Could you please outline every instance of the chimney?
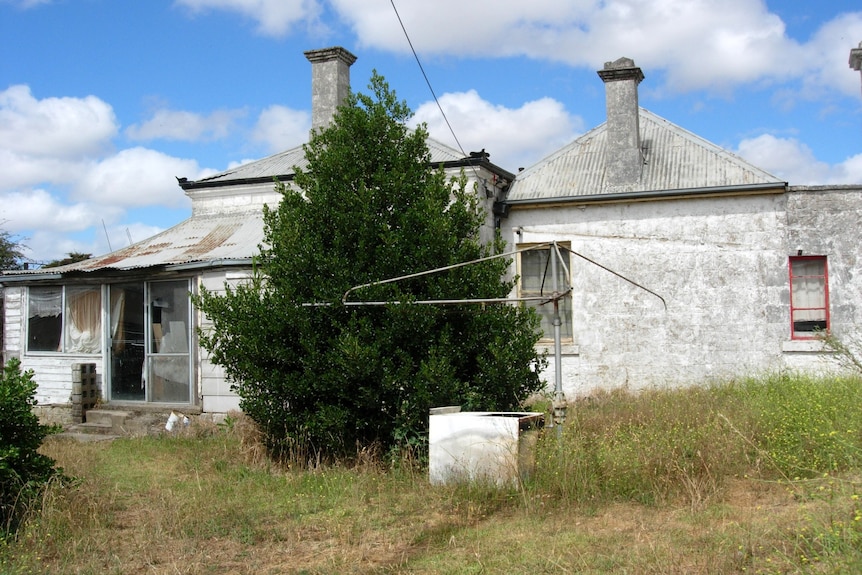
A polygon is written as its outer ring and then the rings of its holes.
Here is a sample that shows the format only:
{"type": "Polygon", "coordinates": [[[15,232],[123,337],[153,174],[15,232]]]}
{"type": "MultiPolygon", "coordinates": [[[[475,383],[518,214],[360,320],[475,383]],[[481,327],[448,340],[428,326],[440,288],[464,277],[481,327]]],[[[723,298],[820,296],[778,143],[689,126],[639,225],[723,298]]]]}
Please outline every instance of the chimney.
{"type": "Polygon", "coordinates": [[[629,58],[621,58],[613,62],[605,62],[604,69],[597,72],[606,86],[607,132],[607,183],[612,186],[623,186],[636,183],[639,179],[642,171],[643,163],[640,141],[639,126],[638,85],[644,78],[642,70],[629,58]]]}
{"type": "Polygon", "coordinates": [[[860,42],[858,48],[851,49],[849,61],[849,64],[851,68],[857,71],[862,71],[862,42],[860,42]]]}
{"type": "Polygon", "coordinates": [[[337,47],[306,51],[304,55],[312,63],[312,131],[326,128],[330,123],[337,109],[343,102],[348,95],[350,86],[349,68],[356,61],[356,57],[344,48],[337,47]]]}

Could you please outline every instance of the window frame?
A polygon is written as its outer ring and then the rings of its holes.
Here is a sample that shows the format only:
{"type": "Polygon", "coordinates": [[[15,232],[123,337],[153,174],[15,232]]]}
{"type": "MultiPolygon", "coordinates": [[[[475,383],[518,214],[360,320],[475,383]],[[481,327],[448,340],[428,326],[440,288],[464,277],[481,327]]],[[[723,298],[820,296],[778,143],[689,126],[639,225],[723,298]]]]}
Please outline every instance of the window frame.
{"type": "Polygon", "coordinates": [[[822,332],[828,332],[831,326],[829,303],[828,258],[824,255],[797,255],[788,257],[788,269],[790,292],[790,304],[789,315],[791,336],[791,340],[813,340],[818,338],[818,329],[802,330],[796,328],[796,312],[823,311],[824,320],[806,320],[823,323],[822,332]],[[799,295],[794,296],[794,280],[804,279],[807,278],[820,280],[822,284],[822,306],[803,306],[799,300],[803,298],[799,295]],[[794,274],[794,266],[795,262],[822,262],[822,274],[794,274]]]}
{"type": "MultiPolygon", "coordinates": [[[[552,284],[546,284],[544,290],[533,290],[524,288],[524,264],[522,260],[524,254],[545,251],[550,254],[553,246],[549,244],[545,247],[537,250],[528,249],[548,243],[546,242],[538,242],[534,243],[521,243],[516,246],[518,252],[516,260],[517,281],[516,286],[518,298],[542,295],[551,295],[553,288],[552,284]]],[[[561,330],[561,343],[573,343],[574,339],[573,302],[571,291],[560,303],[561,330]]],[[[566,249],[562,252],[568,259],[567,265],[569,277],[564,276],[566,269],[558,270],[558,274],[563,275],[564,285],[558,286],[562,291],[572,285],[571,273],[572,275],[570,252],[570,242],[557,242],[558,247],[566,249]]],[[[539,325],[542,329],[542,335],[539,341],[540,344],[547,344],[554,341],[553,326],[549,326],[550,332],[543,325],[539,325]]],[[[537,301],[521,301],[522,305],[538,308],[537,301]]],[[[543,319],[545,318],[537,308],[537,312],[543,319]]],[[[553,281],[548,270],[548,280],[553,281]]]]}
{"type": "Polygon", "coordinates": [[[101,285],[62,285],[38,285],[28,286],[26,297],[26,313],[23,317],[25,322],[24,353],[29,356],[42,355],[70,355],[99,356],[103,351],[103,330],[104,326],[103,309],[104,291],[101,285]],[[60,293],[59,349],[31,349],[31,322],[34,318],[31,314],[31,290],[59,289],[60,293]],[[70,350],[71,345],[69,335],[70,320],[69,316],[71,311],[69,305],[70,289],[75,292],[80,293],[94,292],[98,294],[98,324],[95,328],[93,336],[97,342],[95,351],[70,350]]]}

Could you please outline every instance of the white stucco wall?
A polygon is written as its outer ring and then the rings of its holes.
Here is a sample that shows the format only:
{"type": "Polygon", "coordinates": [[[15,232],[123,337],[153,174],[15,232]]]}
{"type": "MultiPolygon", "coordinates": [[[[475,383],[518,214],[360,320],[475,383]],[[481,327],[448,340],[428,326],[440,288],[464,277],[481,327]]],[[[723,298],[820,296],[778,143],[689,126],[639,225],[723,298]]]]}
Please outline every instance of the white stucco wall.
{"type": "MultiPolygon", "coordinates": [[[[666,310],[658,298],[577,257],[572,257],[573,312],[574,340],[565,346],[562,360],[563,388],[569,398],[587,394],[595,388],[669,386],[696,384],[772,370],[823,367],[824,357],[812,342],[790,342],[788,258],[802,241],[806,254],[828,255],[833,326],[862,325],[855,302],[860,300],[858,245],[839,228],[857,230],[861,222],[859,192],[851,193],[804,197],[791,194],[683,199],[632,203],[572,205],[541,209],[513,209],[503,228],[512,244],[552,241],[570,242],[572,249],[661,295],[668,305],[666,310]],[[825,206],[810,205],[816,199],[842,215],[831,218],[823,215],[825,206]],[[830,221],[830,226],[809,225],[813,212],[830,221]]],[[[553,356],[545,379],[554,384],[553,356]]]]}

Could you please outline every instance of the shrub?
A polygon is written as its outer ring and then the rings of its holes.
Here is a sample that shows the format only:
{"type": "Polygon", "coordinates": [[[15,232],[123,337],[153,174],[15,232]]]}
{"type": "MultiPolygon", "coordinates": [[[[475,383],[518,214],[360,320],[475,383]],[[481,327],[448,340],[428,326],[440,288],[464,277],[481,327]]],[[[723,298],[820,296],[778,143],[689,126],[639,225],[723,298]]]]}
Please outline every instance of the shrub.
{"type": "Polygon", "coordinates": [[[477,260],[505,251],[502,238],[484,244],[480,233],[484,215],[464,176],[449,181],[442,169],[433,169],[425,128],[408,129],[409,108],[398,100],[383,79],[375,73],[370,86],[374,95],[351,94],[326,131],[316,133],[305,147],[307,170],[298,169],[292,186],[278,185],[282,198],[277,208],[264,210],[265,237],[255,278],[220,294],[203,289],[195,304],[212,320],[212,327],[199,335],[213,362],[222,366],[241,399],[240,407],[262,428],[270,454],[285,459],[352,456],[359,447],[379,446],[383,450],[421,447],[427,428],[429,407],[457,404],[468,410],[510,410],[544,385],[537,375],[544,363],[533,346],[539,338],[538,319],[532,309],[509,305],[411,305],[419,301],[504,299],[514,286],[504,278],[509,262],[502,258],[477,260]],[[383,305],[346,306],[343,299],[353,286],[361,286],[348,303],[389,302],[383,305]],[[449,267],[447,272],[421,276],[421,272],[449,267]],[[381,283],[400,276],[405,281],[381,283]]]}
{"type": "Polygon", "coordinates": [[[0,538],[5,538],[16,531],[26,510],[48,481],[60,472],[52,459],[38,452],[43,439],[54,431],[53,427],[40,424],[32,409],[36,405],[35,394],[37,385],[32,379],[32,371],[21,372],[18,358],[8,360],[0,375],[0,538]]]}

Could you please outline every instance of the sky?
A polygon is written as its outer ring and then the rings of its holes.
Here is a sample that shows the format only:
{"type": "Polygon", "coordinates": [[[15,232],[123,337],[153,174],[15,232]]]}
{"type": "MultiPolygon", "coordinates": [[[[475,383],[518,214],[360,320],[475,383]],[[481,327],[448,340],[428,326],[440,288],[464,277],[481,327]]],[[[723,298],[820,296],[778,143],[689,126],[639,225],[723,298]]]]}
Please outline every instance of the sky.
{"type": "Polygon", "coordinates": [[[340,45],[359,57],[350,70],[353,90],[364,92],[375,69],[416,114],[411,122],[426,122],[432,137],[468,152],[485,148],[494,163],[511,172],[531,165],[605,121],[605,87],[596,73],[607,62],[628,56],[645,72],[638,91],[641,106],[795,185],[862,184],[862,75],[848,66],[850,50],[862,45],[862,4],[853,0],[447,0],[0,0],[0,228],[25,247],[25,255],[35,264],[60,259],[73,252],[101,255],[139,241],[190,217],[191,205],[175,178],[195,180],[306,142],[311,124],[311,69],[303,51],[340,45]]]}

